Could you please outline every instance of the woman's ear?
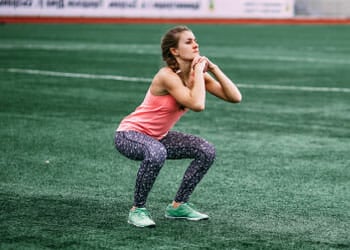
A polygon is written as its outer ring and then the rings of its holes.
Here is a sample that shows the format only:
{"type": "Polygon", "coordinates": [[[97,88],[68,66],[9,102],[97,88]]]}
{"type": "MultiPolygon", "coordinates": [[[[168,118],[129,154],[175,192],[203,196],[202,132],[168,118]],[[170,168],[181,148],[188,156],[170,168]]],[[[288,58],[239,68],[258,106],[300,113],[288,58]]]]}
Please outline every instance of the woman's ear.
{"type": "Polygon", "coordinates": [[[170,48],[170,51],[173,56],[177,56],[178,54],[178,50],[175,48],[170,48]]]}

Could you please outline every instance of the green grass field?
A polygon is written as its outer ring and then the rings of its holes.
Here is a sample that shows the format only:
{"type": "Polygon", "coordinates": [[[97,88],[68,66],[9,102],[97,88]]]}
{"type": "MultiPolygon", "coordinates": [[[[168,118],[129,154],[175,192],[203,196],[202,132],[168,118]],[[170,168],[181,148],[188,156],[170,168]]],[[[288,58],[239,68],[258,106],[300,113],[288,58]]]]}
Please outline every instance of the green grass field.
{"type": "Polygon", "coordinates": [[[211,216],[210,220],[197,223],[182,221],[169,221],[164,218],[164,209],[174,196],[189,160],[168,161],[162,170],[149,197],[148,206],[157,224],[156,229],[139,229],[126,224],[128,212],[131,205],[138,162],[131,161],[118,154],[113,145],[114,131],[121,119],[135,108],[142,100],[152,77],[162,65],[159,46],[160,36],[173,25],[28,25],[0,25],[0,249],[350,249],[350,26],[190,25],[199,40],[202,53],[219,65],[239,86],[243,95],[243,103],[232,105],[208,95],[206,110],[200,113],[188,112],[174,129],[202,136],[217,146],[217,161],[194,192],[191,201],[211,216]]]}

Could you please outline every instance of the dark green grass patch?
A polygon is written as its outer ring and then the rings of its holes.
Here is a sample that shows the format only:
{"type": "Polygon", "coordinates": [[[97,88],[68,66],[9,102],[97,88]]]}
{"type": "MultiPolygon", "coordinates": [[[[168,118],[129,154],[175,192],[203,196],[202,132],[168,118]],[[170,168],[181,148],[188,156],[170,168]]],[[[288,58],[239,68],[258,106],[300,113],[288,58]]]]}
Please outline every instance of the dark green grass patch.
{"type": "Polygon", "coordinates": [[[216,145],[217,157],[215,164],[194,192],[191,201],[211,216],[210,220],[197,223],[164,219],[164,209],[174,196],[189,160],[166,161],[149,197],[148,206],[157,224],[153,230],[135,228],[125,223],[132,201],[134,184],[138,163],[127,159],[116,152],[113,143],[114,131],[120,120],[141,102],[149,85],[143,78],[150,79],[162,64],[159,46],[160,37],[169,25],[155,25],[0,25],[0,249],[350,249],[350,243],[350,158],[349,154],[350,138],[349,92],[340,90],[350,86],[348,41],[350,37],[349,26],[315,26],[195,25],[191,26],[198,38],[202,53],[221,66],[233,80],[242,86],[243,102],[232,106],[208,95],[206,110],[200,113],[188,112],[174,128],[178,130],[202,136],[216,145]],[[93,76],[101,75],[139,77],[142,81],[121,81],[101,79],[93,76]],[[336,91],[302,90],[306,87],[341,88],[336,91]],[[66,76],[62,73],[92,74],[91,78],[66,76]],[[293,86],[290,90],[280,88],[258,88],[263,85],[293,86]],[[10,69],[39,70],[35,75],[10,69]],[[61,75],[51,76],[40,73],[42,71],[61,72],[61,75]],[[245,84],[256,86],[248,88],[245,84]]]}

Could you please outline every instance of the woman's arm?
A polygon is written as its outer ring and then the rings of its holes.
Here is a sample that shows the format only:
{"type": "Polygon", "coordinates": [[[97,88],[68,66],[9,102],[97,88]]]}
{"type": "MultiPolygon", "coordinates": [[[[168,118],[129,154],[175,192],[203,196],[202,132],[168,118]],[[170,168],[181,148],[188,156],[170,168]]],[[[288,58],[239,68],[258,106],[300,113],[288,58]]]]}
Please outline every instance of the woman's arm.
{"type": "Polygon", "coordinates": [[[239,90],[235,84],[229,79],[219,67],[208,60],[209,66],[208,65],[208,70],[214,77],[207,73],[205,75],[205,80],[206,90],[212,94],[226,101],[230,102],[237,103],[241,102],[242,98],[242,96],[239,90]]]}
{"type": "Polygon", "coordinates": [[[158,88],[163,90],[164,94],[168,93],[174,97],[178,103],[185,107],[197,112],[201,111],[205,109],[205,98],[206,92],[204,75],[203,71],[205,67],[206,61],[195,64],[193,71],[194,75],[193,78],[193,82],[189,86],[185,86],[181,79],[177,74],[173,72],[168,68],[164,68],[160,70],[153,81],[152,85],[159,86],[158,88]]]}

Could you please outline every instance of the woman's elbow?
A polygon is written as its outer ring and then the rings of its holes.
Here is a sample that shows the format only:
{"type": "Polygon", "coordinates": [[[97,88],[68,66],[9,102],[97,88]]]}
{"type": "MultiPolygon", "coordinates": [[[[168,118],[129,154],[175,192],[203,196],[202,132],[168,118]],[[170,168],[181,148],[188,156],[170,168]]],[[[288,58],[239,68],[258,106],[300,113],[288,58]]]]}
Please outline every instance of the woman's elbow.
{"type": "Polygon", "coordinates": [[[242,100],[242,95],[241,94],[235,99],[235,103],[240,103],[242,100]]]}
{"type": "Polygon", "coordinates": [[[196,112],[200,112],[204,110],[205,108],[205,104],[196,104],[198,105],[193,105],[191,108],[192,111],[196,112]]]}
{"type": "Polygon", "coordinates": [[[240,103],[242,100],[242,95],[240,94],[238,94],[234,96],[228,100],[229,102],[236,103],[240,103]]]}

